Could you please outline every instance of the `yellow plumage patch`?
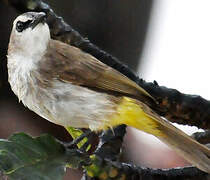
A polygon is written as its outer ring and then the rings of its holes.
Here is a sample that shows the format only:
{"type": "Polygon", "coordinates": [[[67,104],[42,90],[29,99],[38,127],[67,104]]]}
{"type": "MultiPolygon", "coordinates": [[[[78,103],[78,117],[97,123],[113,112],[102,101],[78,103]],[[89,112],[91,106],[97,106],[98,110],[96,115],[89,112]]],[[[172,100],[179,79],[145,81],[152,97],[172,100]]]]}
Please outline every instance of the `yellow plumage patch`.
{"type": "Polygon", "coordinates": [[[109,121],[111,127],[121,124],[127,124],[125,125],[131,126],[147,133],[152,134],[156,136],[164,136],[164,134],[157,128],[159,127],[157,121],[152,118],[145,113],[140,105],[136,100],[127,97],[123,97],[121,102],[119,103],[116,111],[118,111],[112,116],[111,117],[109,121]]]}

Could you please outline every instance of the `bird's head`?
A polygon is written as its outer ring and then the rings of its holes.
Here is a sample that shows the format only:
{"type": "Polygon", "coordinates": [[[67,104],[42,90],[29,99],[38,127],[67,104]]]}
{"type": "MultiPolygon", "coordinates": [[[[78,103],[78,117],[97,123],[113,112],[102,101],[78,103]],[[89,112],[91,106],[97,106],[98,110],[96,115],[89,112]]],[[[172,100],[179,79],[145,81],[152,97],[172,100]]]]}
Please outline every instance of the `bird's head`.
{"type": "Polygon", "coordinates": [[[11,53],[18,53],[24,56],[36,56],[41,54],[46,50],[48,43],[50,39],[50,33],[49,28],[46,22],[46,14],[42,12],[39,13],[35,12],[28,12],[19,16],[14,20],[13,25],[12,31],[11,33],[9,47],[9,51],[11,51],[11,53]]]}

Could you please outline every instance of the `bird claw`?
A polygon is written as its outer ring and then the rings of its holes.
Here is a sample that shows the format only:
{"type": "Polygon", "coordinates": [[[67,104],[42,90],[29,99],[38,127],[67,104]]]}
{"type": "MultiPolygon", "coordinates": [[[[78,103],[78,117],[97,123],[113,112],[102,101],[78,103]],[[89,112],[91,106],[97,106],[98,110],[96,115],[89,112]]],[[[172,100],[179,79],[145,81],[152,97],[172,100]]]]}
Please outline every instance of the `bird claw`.
{"type": "Polygon", "coordinates": [[[92,137],[93,139],[94,132],[93,132],[89,130],[87,130],[87,131],[82,134],[82,135],[75,139],[71,142],[67,144],[66,143],[67,148],[71,148],[75,146],[78,146],[80,151],[83,152],[88,152],[89,148],[90,150],[91,143],[92,137]],[[83,143],[81,144],[83,145],[79,145],[79,143],[80,143],[85,140],[83,139],[86,138],[88,139],[83,143]]]}

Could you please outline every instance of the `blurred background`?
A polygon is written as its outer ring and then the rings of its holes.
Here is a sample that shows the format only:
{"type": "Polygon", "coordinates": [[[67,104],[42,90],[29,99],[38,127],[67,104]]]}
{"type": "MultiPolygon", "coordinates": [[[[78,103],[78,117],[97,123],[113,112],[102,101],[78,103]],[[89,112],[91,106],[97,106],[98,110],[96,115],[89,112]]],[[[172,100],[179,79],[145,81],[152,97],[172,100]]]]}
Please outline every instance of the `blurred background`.
{"type": "MultiPolygon", "coordinates": [[[[148,81],[156,80],[161,85],[176,89],[182,92],[192,94],[198,94],[210,100],[210,87],[208,83],[209,65],[210,53],[209,49],[210,39],[210,23],[209,19],[210,15],[210,1],[206,0],[178,0],[174,1],[162,0],[134,0],[130,1],[126,0],[119,0],[115,1],[111,0],[59,0],[61,1],[46,0],[45,2],[49,3],[58,15],[64,17],[65,21],[70,24],[85,37],[106,51],[115,56],[125,63],[143,78],[148,81]]],[[[37,136],[44,133],[49,133],[62,140],[66,141],[70,141],[71,139],[64,129],[41,118],[18,103],[17,99],[12,92],[7,81],[6,55],[10,31],[12,26],[12,22],[18,14],[14,9],[6,5],[0,0],[0,125],[0,138],[6,138],[13,133],[23,131],[32,135],[37,136]]],[[[162,168],[173,167],[187,165],[187,163],[167,147],[154,138],[143,133],[138,132],[134,129],[128,128],[123,149],[125,161],[149,167],[162,168]]],[[[80,179],[81,175],[78,171],[69,171],[64,179],[80,179]]],[[[197,130],[197,128],[183,127],[189,134],[197,130]]]]}

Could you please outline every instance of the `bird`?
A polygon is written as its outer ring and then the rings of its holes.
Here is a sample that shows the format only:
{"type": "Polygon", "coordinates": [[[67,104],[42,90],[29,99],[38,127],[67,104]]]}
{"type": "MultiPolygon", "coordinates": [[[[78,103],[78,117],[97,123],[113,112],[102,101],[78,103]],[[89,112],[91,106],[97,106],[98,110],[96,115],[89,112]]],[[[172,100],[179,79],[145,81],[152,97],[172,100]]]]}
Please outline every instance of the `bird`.
{"type": "Polygon", "coordinates": [[[176,151],[179,155],[204,172],[210,173],[210,149],[196,141],[165,119],[159,115],[144,102],[145,98],[155,101],[155,99],[145,90],[130,79],[112,67],[101,62],[100,60],[78,48],[51,38],[48,24],[46,22],[46,14],[43,12],[27,12],[20,15],[14,20],[9,42],[7,56],[8,78],[12,91],[24,105],[45,119],[51,122],[65,127],[86,128],[92,131],[99,132],[123,124],[130,126],[155,136],[176,151]]]}

